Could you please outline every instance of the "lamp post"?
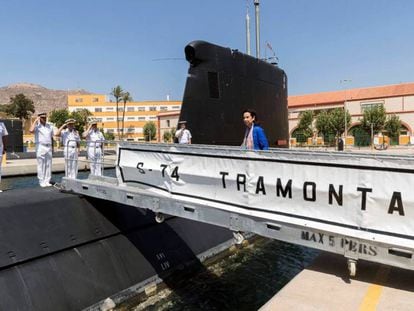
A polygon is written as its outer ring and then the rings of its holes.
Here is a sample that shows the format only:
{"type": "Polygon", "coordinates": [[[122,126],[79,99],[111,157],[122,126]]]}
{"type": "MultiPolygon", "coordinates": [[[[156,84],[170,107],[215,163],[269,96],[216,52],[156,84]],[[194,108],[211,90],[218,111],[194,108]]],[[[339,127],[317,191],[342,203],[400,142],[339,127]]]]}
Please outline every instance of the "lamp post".
{"type": "MultiPolygon", "coordinates": [[[[347,88],[345,88],[344,108],[344,147],[346,147],[346,142],[347,134],[347,88]]],[[[342,84],[346,83],[350,83],[353,81],[349,79],[343,79],[339,81],[342,84]]]]}

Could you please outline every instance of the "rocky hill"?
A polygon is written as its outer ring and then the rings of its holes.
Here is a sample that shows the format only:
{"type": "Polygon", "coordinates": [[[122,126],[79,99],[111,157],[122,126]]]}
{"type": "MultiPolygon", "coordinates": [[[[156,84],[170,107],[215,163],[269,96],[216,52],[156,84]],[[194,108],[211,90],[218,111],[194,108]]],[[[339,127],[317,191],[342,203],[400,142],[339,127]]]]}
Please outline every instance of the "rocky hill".
{"type": "Polygon", "coordinates": [[[33,100],[35,107],[36,113],[43,112],[49,112],[55,109],[67,108],[68,104],[67,96],[74,94],[89,94],[91,93],[84,90],[54,90],[46,88],[40,85],[28,83],[19,83],[17,84],[12,84],[4,87],[0,87],[0,105],[9,103],[11,97],[16,95],[22,93],[27,97],[33,100]]]}

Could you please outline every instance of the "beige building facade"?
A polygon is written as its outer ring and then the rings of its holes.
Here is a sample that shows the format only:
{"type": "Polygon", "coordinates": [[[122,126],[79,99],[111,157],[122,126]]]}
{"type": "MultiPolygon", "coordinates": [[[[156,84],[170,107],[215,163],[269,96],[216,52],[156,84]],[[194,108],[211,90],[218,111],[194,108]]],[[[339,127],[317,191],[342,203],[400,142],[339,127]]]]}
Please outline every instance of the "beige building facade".
{"type": "MultiPolygon", "coordinates": [[[[143,141],[144,137],[143,128],[146,123],[151,121],[155,123],[156,127],[159,127],[159,123],[158,114],[162,113],[178,111],[181,109],[181,101],[144,101],[140,102],[127,102],[124,110],[124,102],[118,103],[118,110],[119,132],[123,135],[124,139],[132,141],[143,141]],[[122,117],[125,109],[125,114],[124,125],[122,128],[122,117]]],[[[98,121],[98,127],[103,129],[104,133],[113,133],[116,138],[118,133],[117,112],[117,106],[115,102],[109,101],[105,95],[97,94],[90,94],[86,95],[68,95],[68,108],[70,112],[84,109],[88,109],[92,114],[94,118],[98,121]]]]}
{"type": "Polygon", "coordinates": [[[349,134],[353,128],[361,124],[360,120],[363,116],[364,110],[374,106],[381,105],[385,108],[387,115],[397,115],[402,123],[403,129],[401,134],[409,136],[414,136],[414,83],[402,83],[400,84],[365,88],[351,89],[339,91],[304,95],[290,96],[288,100],[289,114],[289,132],[291,137],[297,128],[299,120],[300,113],[304,111],[311,110],[316,112],[327,109],[340,108],[346,109],[351,114],[351,126],[347,129],[349,134]]]}

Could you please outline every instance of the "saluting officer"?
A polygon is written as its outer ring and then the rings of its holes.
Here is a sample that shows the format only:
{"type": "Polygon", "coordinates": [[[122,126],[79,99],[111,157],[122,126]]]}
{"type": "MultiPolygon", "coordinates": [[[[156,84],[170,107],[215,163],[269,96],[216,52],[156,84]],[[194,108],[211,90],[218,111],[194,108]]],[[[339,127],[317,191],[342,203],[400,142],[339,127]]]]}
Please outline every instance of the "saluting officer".
{"type": "Polygon", "coordinates": [[[53,127],[46,122],[47,117],[47,113],[39,113],[38,116],[31,126],[30,132],[35,134],[36,153],[37,161],[37,171],[40,187],[47,187],[51,186],[50,181],[51,177],[52,161],[53,133],[53,127]]]}
{"type": "Polygon", "coordinates": [[[191,140],[192,136],[190,131],[186,128],[186,125],[187,121],[181,121],[177,123],[180,125],[180,129],[176,131],[175,136],[178,140],[178,143],[181,144],[191,144],[191,140]]]}
{"type": "Polygon", "coordinates": [[[66,177],[71,178],[76,178],[78,171],[78,156],[80,144],[80,137],[78,131],[74,128],[76,120],[74,119],[68,119],[58,130],[56,134],[57,137],[61,137],[61,140],[64,147],[65,169],[66,177]]]}
{"type": "MultiPolygon", "coordinates": [[[[7,141],[8,132],[3,122],[0,122],[0,182],[1,180],[1,170],[2,158],[6,151],[6,147],[7,141]]],[[[0,188],[0,192],[4,192],[1,190],[0,188]]]]}
{"type": "Polygon", "coordinates": [[[105,139],[103,135],[97,127],[97,120],[90,120],[88,129],[83,133],[83,137],[86,138],[87,144],[87,152],[88,158],[90,162],[90,170],[92,175],[102,176],[102,167],[103,143],[105,139]]]}

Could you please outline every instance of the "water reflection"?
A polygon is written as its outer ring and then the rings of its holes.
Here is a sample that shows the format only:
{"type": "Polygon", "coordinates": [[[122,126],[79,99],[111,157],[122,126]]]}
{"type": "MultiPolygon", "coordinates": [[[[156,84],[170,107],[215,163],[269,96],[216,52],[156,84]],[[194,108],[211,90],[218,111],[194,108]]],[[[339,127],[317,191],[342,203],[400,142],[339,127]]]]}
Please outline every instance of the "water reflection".
{"type": "Polygon", "coordinates": [[[232,310],[256,310],[262,306],[298,273],[316,258],[318,251],[303,247],[278,241],[260,238],[253,246],[241,250],[209,268],[210,273],[214,273],[219,277],[215,278],[205,277],[205,272],[198,273],[194,276],[181,281],[180,295],[174,292],[166,298],[162,298],[151,305],[137,306],[133,310],[232,310]]]}

